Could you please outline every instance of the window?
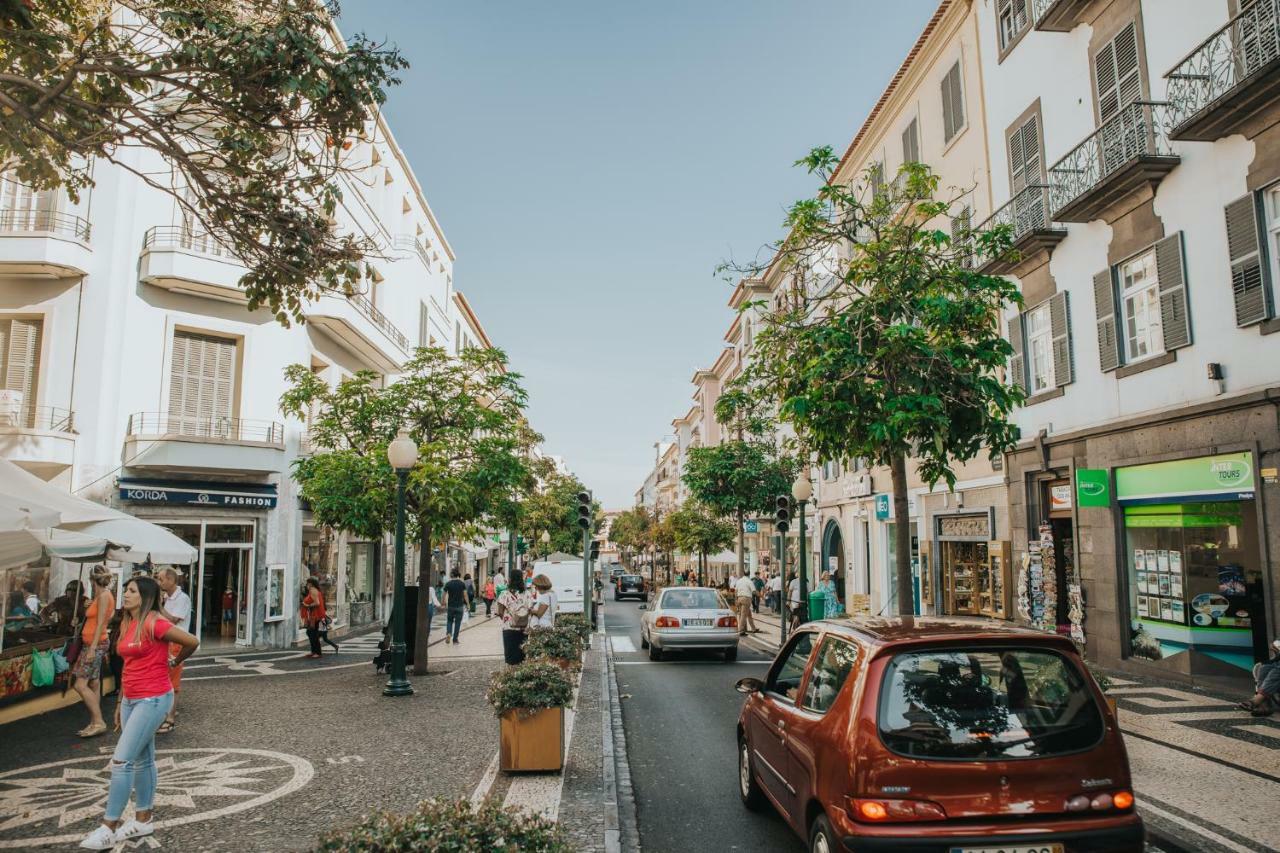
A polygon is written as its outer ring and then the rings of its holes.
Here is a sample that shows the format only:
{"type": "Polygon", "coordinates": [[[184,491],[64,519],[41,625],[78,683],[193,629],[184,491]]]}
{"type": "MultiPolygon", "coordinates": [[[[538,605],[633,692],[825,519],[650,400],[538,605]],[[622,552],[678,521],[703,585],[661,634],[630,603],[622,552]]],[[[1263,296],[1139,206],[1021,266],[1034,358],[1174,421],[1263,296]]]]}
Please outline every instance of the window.
{"type": "Polygon", "coordinates": [[[1001,51],[1007,51],[1022,33],[1029,23],[1028,6],[1028,0],[997,0],[997,17],[1000,47],[1001,51]]]}
{"type": "Polygon", "coordinates": [[[1142,91],[1135,23],[1130,23],[1094,55],[1094,67],[1099,123],[1104,123],[1128,105],[1141,97],[1142,91]]]}
{"type": "Polygon", "coordinates": [[[171,358],[168,414],[169,418],[168,429],[187,435],[216,435],[230,432],[232,426],[237,364],[237,344],[235,340],[188,332],[175,332],[171,358]]]}
{"type": "Polygon", "coordinates": [[[918,119],[913,118],[904,130],[902,135],[903,163],[920,162],[920,153],[918,119]]]}
{"type": "Polygon", "coordinates": [[[420,347],[428,347],[430,338],[429,315],[428,305],[424,302],[420,302],[418,345],[420,347]]]}
{"type": "Polygon", "coordinates": [[[794,702],[798,695],[799,689],[814,642],[815,634],[811,632],[804,632],[794,638],[787,650],[775,664],[771,671],[766,683],[766,691],[776,694],[794,702]]]}
{"type": "Polygon", "coordinates": [[[1037,115],[1033,114],[1021,124],[1015,127],[1008,133],[1007,144],[1009,155],[1012,194],[1015,195],[1026,187],[1043,183],[1041,152],[1037,115]]]}
{"type": "Polygon", "coordinates": [[[824,713],[832,706],[858,659],[857,649],[848,643],[829,637],[822,642],[809,680],[806,686],[802,707],[808,710],[820,713],[824,713]]]}
{"type": "Polygon", "coordinates": [[[1052,332],[1049,303],[1046,302],[1025,314],[1025,325],[1027,341],[1027,351],[1031,394],[1037,394],[1055,387],[1052,353],[1052,332]]]}
{"type": "Polygon", "coordinates": [[[885,181],[884,176],[884,164],[878,162],[871,165],[868,170],[869,181],[873,197],[880,194],[883,189],[885,181]]]}
{"type": "Polygon", "coordinates": [[[35,191],[7,175],[0,184],[0,230],[35,231],[49,230],[53,228],[56,198],[52,191],[35,191]]]}
{"type": "Polygon", "coordinates": [[[1125,355],[1127,361],[1131,363],[1163,353],[1164,349],[1160,309],[1159,288],[1155,250],[1151,249],[1119,266],[1119,280],[1121,292],[1125,355]]]}
{"type": "Polygon", "coordinates": [[[35,427],[35,421],[39,374],[42,327],[42,319],[0,319],[0,389],[22,393],[22,400],[17,412],[9,414],[1,423],[35,427]]]}
{"type": "Polygon", "coordinates": [[[664,592],[660,605],[655,609],[662,610],[727,610],[731,609],[724,599],[716,591],[707,589],[692,589],[690,590],[669,590],[664,592]]]}
{"type": "Polygon", "coordinates": [[[948,143],[965,127],[966,121],[961,74],[961,64],[958,59],[941,81],[941,94],[944,124],[944,142],[948,143]]]}

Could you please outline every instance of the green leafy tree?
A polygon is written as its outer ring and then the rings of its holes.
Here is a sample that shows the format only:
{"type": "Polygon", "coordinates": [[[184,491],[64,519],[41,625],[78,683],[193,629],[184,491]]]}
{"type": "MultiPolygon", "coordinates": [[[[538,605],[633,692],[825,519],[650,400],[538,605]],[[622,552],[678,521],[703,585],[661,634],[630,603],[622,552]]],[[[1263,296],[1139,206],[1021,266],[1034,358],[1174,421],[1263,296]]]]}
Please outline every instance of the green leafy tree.
{"type": "MultiPolygon", "coordinates": [[[[538,462],[539,471],[538,482],[523,501],[518,530],[532,545],[536,554],[543,557],[555,551],[580,555],[583,545],[583,532],[577,521],[577,494],[587,488],[576,476],[559,472],[550,459],[543,459],[538,462]],[[545,544],[540,540],[543,532],[549,533],[549,542],[545,544]]],[[[603,525],[603,515],[598,501],[592,501],[593,520],[591,531],[593,536],[603,525]]]]}
{"type": "Polygon", "coordinates": [[[668,517],[673,529],[676,545],[684,551],[698,555],[698,581],[701,586],[704,582],[707,556],[728,547],[734,542],[735,535],[733,525],[706,505],[690,499],[668,517]]]}
{"type": "MultiPolygon", "coordinates": [[[[908,517],[907,461],[912,458],[926,482],[955,484],[953,466],[986,450],[992,457],[1014,446],[1018,433],[1007,417],[1023,396],[1001,374],[1013,351],[998,329],[1001,310],[1022,300],[1014,282],[978,272],[972,258],[1011,255],[1009,229],[972,233],[962,218],[953,238],[951,225],[960,214],[960,196],[940,197],[937,177],[921,164],[905,164],[895,181],[882,186],[868,174],[863,186],[837,183],[833,177],[839,161],[830,148],[818,148],[799,163],[822,182],[815,197],[797,202],[789,210],[786,237],[775,246],[774,259],[789,273],[789,283],[775,294],[755,343],[755,353],[737,388],[776,407],[782,420],[793,426],[801,445],[825,459],[861,457],[890,468],[895,518],[908,517]]],[[[896,573],[898,590],[911,589],[909,525],[898,524],[896,573]]],[[[899,597],[899,613],[911,613],[911,597],[899,597]]]]}
{"type": "Polygon", "coordinates": [[[638,506],[623,511],[614,519],[610,532],[610,537],[620,548],[625,563],[648,545],[650,540],[649,527],[653,523],[651,515],[645,507],[638,506]]]}
{"type": "Polygon", "coordinates": [[[658,562],[659,551],[665,555],[666,582],[671,583],[673,552],[677,545],[676,532],[672,522],[673,513],[659,516],[650,529],[650,536],[653,548],[655,572],[658,562]]]}
{"type": "Polygon", "coordinates": [[[341,43],[332,24],[338,7],[315,0],[137,0],[123,4],[90,0],[6,0],[0,14],[0,58],[0,169],[37,190],[64,188],[73,200],[93,184],[95,159],[115,164],[175,199],[187,217],[240,258],[249,270],[241,282],[252,309],[264,304],[284,323],[301,316],[303,305],[328,289],[349,293],[360,284],[359,260],[379,250],[370,238],[335,232],[331,221],[342,199],[342,180],[357,178],[369,159],[357,144],[405,63],[399,53],[357,35],[341,43]]]}
{"type": "MultiPolygon", "coordinates": [[[[310,412],[310,441],[319,452],[294,462],[294,475],[318,522],[372,538],[393,527],[395,508],[396,478],[386,457],[386,447],[403,426],[419,446],[419,460],[409,474],[406,495],[409,532],[419,544],[418,588],[425,592],[432,584],[432,547],[456,535],[473,534],[481,521],[512,502],[512,495],[528,488],[532,475],[529,464],[530,444],[538,438],[528,427],[522,412],[527,400],[518,374],[506,371],[506,357],[500,350],[472,348],[455,357],[435,347],[418,349],[397,382],[380,388],[376,374],[363,371],[332,389],[303,364],[285,369],[290,386],[280,401],[283,413],[305,419],[310,412]]],[[[419,630],[414,640],[415,674],[425,674],[427,662],[427,631],[419,630]]],[[[427,594],[418,595],[417,625],[427,625],[427,594]]]]}

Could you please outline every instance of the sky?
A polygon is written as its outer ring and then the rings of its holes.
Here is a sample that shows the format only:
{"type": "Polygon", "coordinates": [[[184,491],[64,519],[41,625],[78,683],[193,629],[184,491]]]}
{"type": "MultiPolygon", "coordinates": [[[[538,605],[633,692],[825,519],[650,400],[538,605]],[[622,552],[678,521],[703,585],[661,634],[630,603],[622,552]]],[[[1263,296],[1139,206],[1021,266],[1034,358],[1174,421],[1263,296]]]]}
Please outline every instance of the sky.
{"type": "Polygon", "coordinates": [[[654,463],[654,443],[672,437],[671,421],[690,408],[693,373],[714,362],[733,316],[726,304],[733,286],[714,273],[722,260],[751,260],[780,235],[786,206],[816,190],[812,178],[791,164],[814,146],[830,144],[842,153],[936,6],[936,0],[497,0],[344,0],[340,28],[395,44],[410,63],[384,110],[457,257],[453,285],[466,295],[495,345],[504,349],[530,396],[529,420],[545,436],[544,451],[560,455],[607,508],[628,508],[654,463]]]}

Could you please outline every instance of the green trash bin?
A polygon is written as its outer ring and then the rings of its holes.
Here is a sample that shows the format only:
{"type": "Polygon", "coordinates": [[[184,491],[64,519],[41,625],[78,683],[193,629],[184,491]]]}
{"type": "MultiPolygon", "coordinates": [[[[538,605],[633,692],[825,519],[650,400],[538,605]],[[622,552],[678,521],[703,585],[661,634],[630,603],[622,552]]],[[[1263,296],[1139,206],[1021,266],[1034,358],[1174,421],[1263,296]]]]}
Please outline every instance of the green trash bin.
{"type": "Polygon", "coordinates": [[[824,618],[826,597],[825,593],[821,589],[817,589],[810,592],[808,599],[808,620],[818,620],[824,618]]]}

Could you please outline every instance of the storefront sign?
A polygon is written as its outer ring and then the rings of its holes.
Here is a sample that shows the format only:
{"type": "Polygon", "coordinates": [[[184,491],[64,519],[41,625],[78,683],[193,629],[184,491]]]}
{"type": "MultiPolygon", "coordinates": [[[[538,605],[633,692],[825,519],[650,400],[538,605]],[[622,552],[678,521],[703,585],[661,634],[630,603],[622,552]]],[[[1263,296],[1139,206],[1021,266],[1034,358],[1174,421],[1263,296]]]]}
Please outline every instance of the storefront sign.
{"type": "Polygon", "coordinates": [[[1108,471],[1104,469],[1095,469],[1081,468],[1076,470],[1076,498],[1080,507],[1110,507],[1110,487],[1108,471]]]}
{"type": "Polygon", "coordinates": [[[885,520],[890,518],[890,496],[886,494],[875,495],[875,515],[878,520],[885,520]]]}
{"type": "Polygon", "coordinates": [[[988,513],[958,516],[938,516],[938,532],[939,538],[954,537],[992,539],[989,514],[988,513]]]}
{"type": "Polygon", "coordinates": [[[753,534],[758,532],[758,521],[744,521],[743,528],[744,533],[753,534]]]}
{"type": "Polygon", "coordinates": [[[126,501],[156,504],[182,504],[226,508],[267,509],[277,507],[277,494],[275,485],[247,486],[236,484],[214,484],[179,482],[137,481],[119,480],[119,498],[126,501]]]}
{"type": "Polygon", "coordinates": [[[1117,469],[1116,490],[1118,500],[1123,503],[1156,503],[1183,500],[1227,499],[1246,500],[1254,497],[1254,486],[1252,454],[1247,452],[1179,460],[1117,469]]]}
{"type": "Polygon", "coordinates": [[[1050,511],[1069,511],[1072,507],[1072,497],[1070,485],[1063,484],[1050,486],[1050,511]]]}

